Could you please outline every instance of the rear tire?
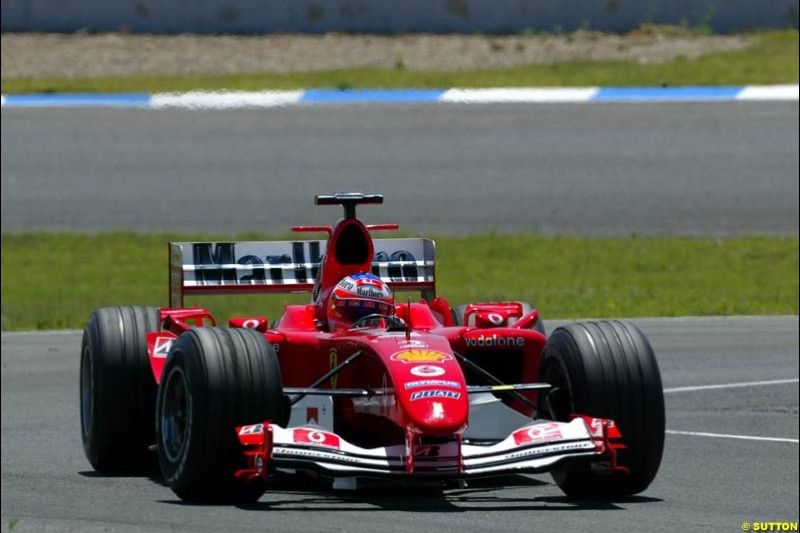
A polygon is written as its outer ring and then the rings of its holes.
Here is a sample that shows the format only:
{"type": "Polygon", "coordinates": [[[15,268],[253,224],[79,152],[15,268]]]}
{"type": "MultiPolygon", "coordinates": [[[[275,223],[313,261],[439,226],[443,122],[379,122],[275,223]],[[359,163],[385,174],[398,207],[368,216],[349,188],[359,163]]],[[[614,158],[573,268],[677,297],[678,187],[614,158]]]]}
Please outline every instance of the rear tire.
{"type": "Polygon", "coordinates": [[[274,350],[261,333],[246,329],[198,328],[182,334],[172,345],[159,390],[156,409],[156,429],[159,463],[166,482],[181,499],[194,502],[219,503],[249,503],[259,500],[266,487],[259,481],[246,482],[234,476],[235,472],[246,467],[245,457],[235,430],[237,426],[259,423],[269,420],[282,425],[286,422],[280,368],[274,350]]]}
{"type": "Polygon", "coordinates": [[[454,326],[464,326],[464,316],[467,304],[463,304],[455,307],[451,308],[451,312],[454,326]]]}
{"type": "Polygon", "coordinates": [[[553,385],[554,389],[540,400],[540,412],[560,421],[566,421],[571,413],[615,420],[626,448],[617,450],[618,465],[630,468],[630,475],[621,472],[607,473],[599,472],[588,462],[567,463],[553,471],[553,478],[561,489],[570,497],[596,499],[624,497],[642,492],[649,486],[658,471],[663,451],[665,428],[663,392],[659,369],[651,346],[642,332],[631,323],[615,322],[589,322],[573,324],[555,330],[545,346],[539,369],[539,380],[553,385]]]}
{"type": "Polygon", "coordinates": [[[150,365],[147,350],[146,333],[160,330],[160,313],[158,309],[147,307],[114,307],[99,309],[92,314],[84,331],[81,352],[80,377],[80,393],[82,441],[86,456],[96,471],[106,474],[144,474],[155,470],[155,456],[147,448],[155,442],[154,419],[157,386],[150,365]]]}
{"type": "MultiPolygon", "coordinates": [[[[544,323],[541,315],[538,315],[537,321],[535,324],[533,329],[541,334],[546,337],[546,331],[544,323]]],[[[534,308],[534,306],[528,303],[524,302],[518,302],[523,306],[522,312],[523,316],[531,312],[534,308]]]]}

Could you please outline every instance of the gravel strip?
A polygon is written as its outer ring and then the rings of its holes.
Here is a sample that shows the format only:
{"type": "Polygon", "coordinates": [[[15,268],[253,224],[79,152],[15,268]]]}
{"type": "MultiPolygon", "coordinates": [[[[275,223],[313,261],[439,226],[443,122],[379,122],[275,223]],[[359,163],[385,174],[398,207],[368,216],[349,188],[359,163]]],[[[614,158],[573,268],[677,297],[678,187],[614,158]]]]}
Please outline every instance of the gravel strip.
{"type": "Polygon", "coordinates": [[[567,35],[499,36],[414,34],[395,36],[327,34],[323,35],[293,35],[238,36],[107,34],[2,34],[1,51],[2,78],[70,78],[165,74],[227,74],[269,72],[276,73],[366,67],[452,71],[497,68],[578,60],[627,60],[642,63],[663,62],[681,56],[692,58],[707,52],[740,50],[748,44],[743,36],[716,36],[614,35],[591,32],[577,32],[567,35]]]}

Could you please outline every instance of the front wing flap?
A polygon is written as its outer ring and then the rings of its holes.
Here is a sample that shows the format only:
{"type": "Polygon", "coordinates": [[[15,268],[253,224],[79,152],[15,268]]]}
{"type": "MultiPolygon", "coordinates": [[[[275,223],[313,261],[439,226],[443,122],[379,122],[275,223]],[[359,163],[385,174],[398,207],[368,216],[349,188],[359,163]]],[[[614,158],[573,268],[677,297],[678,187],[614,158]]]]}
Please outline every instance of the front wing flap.
{"type": "Polygon", "coordinates": [[[610,441],[620,436],[613,421],[589,417],[577,416],[570,422],[536,421],[516,430],[499,442],[484,445],[464,443],[458,435],[448,442],[425,443],[414,437],[408,436],[405,443],[375,448],[362,448],[347,441],[338,435],[314,426],[284,428],[268,422],[236,428],[239,438],[245,449],[248,467],[237,472],[237,476],[246,479],[265,477],[276,469],[310,470],[332,477],[395,477],[458,478],[495,475],[505,473],[533,473],[547,471],[562,461],[580,457],[606,461],[616,470],[615,449],[621,446],[610,441]]]}

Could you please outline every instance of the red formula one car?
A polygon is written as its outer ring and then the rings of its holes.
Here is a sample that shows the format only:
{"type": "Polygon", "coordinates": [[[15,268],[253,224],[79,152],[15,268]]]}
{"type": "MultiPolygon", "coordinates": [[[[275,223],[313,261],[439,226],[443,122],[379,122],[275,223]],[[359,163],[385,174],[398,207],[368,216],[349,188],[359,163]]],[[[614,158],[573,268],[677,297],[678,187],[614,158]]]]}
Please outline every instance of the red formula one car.
{"type": "Polygon", "coordinates": [[[257,500],[265,491],[265,478],[283,473],[313,473],[334,480],[334,487],[350,488],[363,478],[449,481],[508,474],[550,472],[567,496],[590,498],[620,497],[644,491],[656,475],[662,455],[665,422],[661,379],[653,351],[639,328],[625,322],[582,322],[557,329],[547,338],[536,308],[521,302],[475,303],[454,308],[435,294],[434,242],[424,239],[372,239],[371,231],[396,229],[396,225],[366,225],[355,217],[358,203],[383,203],[380,195],[341,193],[316,197],[317,205],[342,204],[345,216],[332,227],[294,227],[295,231],[328,232],[328,241],[191,243],[169,243],[170,306],[165,308],[123,307],[98,309],[91,317],[83,335],[80,384],[82,437],[86,455],[97,472],[132,473],[146,469],[154,448],[166,483],[185,501],[244,502],[257,500]],[[286,306],[283,315],[272,324],[263,316],[233,317],[221,328],[206,309],[184,307],[184,294],[311,292],[311,304],[286,306]],[[394,303],[392,291],[417,291],[423,296],[418,302],[394,303]]]}

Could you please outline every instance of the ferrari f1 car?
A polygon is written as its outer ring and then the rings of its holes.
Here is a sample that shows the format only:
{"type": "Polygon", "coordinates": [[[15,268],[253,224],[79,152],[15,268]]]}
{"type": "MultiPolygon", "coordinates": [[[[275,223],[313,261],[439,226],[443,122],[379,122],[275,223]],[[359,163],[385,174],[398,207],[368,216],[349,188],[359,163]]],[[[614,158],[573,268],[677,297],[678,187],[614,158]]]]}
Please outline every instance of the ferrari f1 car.
{"type": "MultiPolygon", "coordinates": [[[[621,497],[644,491],[655,477],[662,457],[665,419],[661,377],[651,346],[637,326],[619,321],[588,321],[557,328],[548,338],[536,308],[523,302],[473,303],[452,308],[445,298],[436,296],[434,242],[426,239],[372,239],[371,232],[398,228],[394,224],[366,225],[355,216],[357,204],[382,203],[382,196],[353,193],[316,196],[316,205],[342,205],[345,216],[333,226],[293,227],[294,232],[327,232],[327,241],[265,242],[169,242],[169,307],[108,307],[93,312],[83,334],[80,371],[81,419],[84,452],[95,470],[105,473],[146,472],[155,452],[165,481],[180,498],[189,501],[242,503],[259,499],[271,475],[308,473],[334,480],[334,487],[351,487],[366,478],[448,482],[480,477],[549,471],[565,494],[577,498],[621,497]],[[184,306],[185,295],[311,292],[308,305],[289,305],[274,323],[263,316],[234,317],[222,328],[206,309],[184,306]],[[381,306],[341,330],[327,321],[341,280],[352,276],[368,278],[377,286],[384,282],[393,292],[417,291],[421,299],[381,306]]],[[[372,294],[376,288],[351,284],[356,293],[372,294]]]]}

